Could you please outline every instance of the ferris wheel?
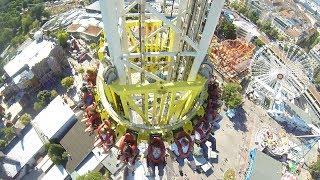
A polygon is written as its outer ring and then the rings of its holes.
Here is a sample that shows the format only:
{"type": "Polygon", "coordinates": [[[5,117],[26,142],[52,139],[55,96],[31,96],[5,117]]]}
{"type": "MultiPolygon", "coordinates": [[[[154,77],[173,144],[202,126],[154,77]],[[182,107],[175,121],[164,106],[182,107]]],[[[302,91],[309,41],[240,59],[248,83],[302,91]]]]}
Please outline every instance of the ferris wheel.
{"type": "Polygon", "coordinates": [[[274,42],[266,45],[260,49],[256,52],[253,58],[253,63],[251,69],[252,80],[249,88],[262,95],[270,99],[274,99],[291,100],[299,96],[305,92],[308,87],[310,83],[310,79],[312,78],[313,70],[309,64],[310,58],[306,52],[298,46],[294,44],[286,42],[274,42]]]}

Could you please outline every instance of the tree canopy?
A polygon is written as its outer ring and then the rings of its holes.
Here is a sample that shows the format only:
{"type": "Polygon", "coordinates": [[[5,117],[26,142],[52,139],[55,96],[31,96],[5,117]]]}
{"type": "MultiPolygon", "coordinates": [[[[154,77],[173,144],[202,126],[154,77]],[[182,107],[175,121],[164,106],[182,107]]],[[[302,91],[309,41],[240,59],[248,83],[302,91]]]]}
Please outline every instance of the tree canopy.
{"type": "Polygon", "coordinates": [[[252,42],[255,46],[260,47],[264,46],[266,44],[264,42],[257,37],[253,39],[252,42]]]}
{"type": "Polygon", "coordinates": [[[61,85],[67,89],[69,89],[74,83],[74,78],[71,76],[67,77],[66,77],[61,80],[61,85]]]}
{"type": "Polygon", "coordinates": [[[31,118],[30,114],[25,113],[25,114],[22,115],[19,119],[19,120],[23,125],[27,125],[31,120],[31,118]]]}
{"type": "MultiPolygon", "coordinates": [[[[40,26],[43,17],[48,17],[50,16],[43,6],[43,2],[49,0],[0,0],[0,55],[4,49],[10,44],[14,46],[18,45],[25,41],[29,32],[32,28],[40,26]],[[35,23],[33,22],[38,21],[35,23]]],[[[2,70],[5,63],[2,59],[2,63],[0,65],[0,77],[3,72],[2,70]]]]}
{"type": "Polygon", "coordinates": [[[39,111],[43,109],[45,107],[58,95],[56,91],[55,90],[47,91],[49,90],[44,90],[39,92],[38,92],[37,96],[37,100],[34,104],[34,109],[35,111],[39,111]]]}
{"type": "Polygon", "coordinates": [[[12,140],[15,135],[15,132],[13,127],[5,127],[1,129],[0,132],[0,150],[1,150],[12,140]]]}
{"type": "Polygon", "coordinates": [[[319,32],[315,32],[315,33],[308,38],[307,38],[302,41],[298,43],[298,45],[306,50],[307,52],[311,50],[316,44],[320,42],[320,34],[319,32]]]}
{"type": "Polygon", "coordinates": [[[59,43],[59,45],[60,45],[65,48],[67,47],[67,41],[69,37],[69,35],[66,31],[62,30],[61,30],[56,33],[56,37],[59,43]]]}
{"type": "Polygon", "coordinates": [[[9,141],[10,140],[14,137],[15,133],[14,129],[12,128],[14,127],[6,127],[2,129],[1,128],[1,132],[4,136],[5,140],[9,141]]]}
{"type": "Polygon", "coordinates": [[[49,156],[54,164],[59,165],[60,165],[67,161],[68,155],[68,154],[65,150],[60,144],[52,143],[47,143],[45,146],[45,147],[47,151],[49,156]]]}
{"type": "Polygon", "coordinates": [[[262,31],[271,38],[279,40],[283,40],[284,38],[282,35],[281,37],[279,31],[275,28],[271,26],[271,22],[269,21],[261,21],[260,19],[260,15],[257,11],[249,9],[246,4],[241,4],[235,1],[234,0],[231,4],[231,7],[237,11],[239,13],[245,16],[252,22],[257,25],[260,29],[262,31]]]}
{"type": "Polygon", "coordinates": [[[243,101],[243,99],[241,93],[242,88],[240,84],[234,83],[227,83],[224,87],[223,89],[222,98],[224,101],[227,107],[232,109],[238,107],[243,101]]]}
{"type": "Polygon", "coordinates": [[[318,69],[316,69],[314,73],[314,81],[316,85],[320,86],[320,68],[318,69]]]}
{"type": "Polygon", "coordinates": [[[227,39],[236,39],[236,26],[231,22],[225,19],[221,19],[223,20],[221,21],[219,26],[218,27],[217,31],[218,35],[220,35],[227,39]]]}
{"type": "Polygon", "coordinates": [[[313,162],[309,167],[309,171],[311,175],[314,179],[318,179],[320,176],[320,160],[318,156],[317,161],[313,162]]]}
{"type": "Polygon", "coordinates": [[[103,180],[105,179],[100,172],[92,171],[93,172],[89,172],[81,176],[77,177],[77,180],[103,180]]]}

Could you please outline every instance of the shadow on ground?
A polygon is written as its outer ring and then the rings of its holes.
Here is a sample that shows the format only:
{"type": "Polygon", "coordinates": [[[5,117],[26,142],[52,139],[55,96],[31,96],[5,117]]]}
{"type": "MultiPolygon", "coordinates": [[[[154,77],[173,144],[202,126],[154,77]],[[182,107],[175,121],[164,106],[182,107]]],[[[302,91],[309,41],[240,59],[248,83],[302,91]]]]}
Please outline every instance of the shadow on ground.
{"type": "Polygon", "coordinates": [[[275,121],[280,125],[281,125],[284,130],[288,133],[292,134],[296,136],[307,135],[311,135],[311,133],[309,132],[301,131],[298,127],[294,127],[290,126],[285,122],[281,122],[275,121]]]}
{"type": "Polygon", "coordinates": [[[234,129],[237,131],[247,132],[248,131],[247,127],[245,123],[246,123],[247,119],[245,111],[242,107],[240,107],[236,109],[236,112],[234,117],[233,118],[229,118],[229,119],[233,124],[234,129]]]}

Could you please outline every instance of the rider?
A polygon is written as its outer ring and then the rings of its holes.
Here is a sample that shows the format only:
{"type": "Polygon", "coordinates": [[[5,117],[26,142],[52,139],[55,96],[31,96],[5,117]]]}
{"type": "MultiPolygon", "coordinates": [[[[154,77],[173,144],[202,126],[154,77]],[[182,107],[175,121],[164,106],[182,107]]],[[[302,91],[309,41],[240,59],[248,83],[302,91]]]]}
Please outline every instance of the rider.
{"type": "Polygon", "coordinates": [[[85,121],[87,126],[89,127],[84,131],[87,132],[91,132],[98,127],[101,122],[99,113],[96,110],[96,105],[94,102],[93,104],[87,107],[86,110],[86,118],[81,121],[85,121]]]}
{"type": "Polygon", "coordinates": [[[206,119],[207,117],[208,121],[213,122],[216,117],[217,117],[218,113],[218,109],[219,105],[218,102],[211,99],[209,99],[208,102],[206,109],[206,119]]]}
{"type": "Polygon", "coordinates": [[[136,159],[139,153],[139,149],[137,147],[137,143],[135,138],[133,134],[129,133],[127,133],[121,138],[119,147],[120,151],[119,156],[118,154],[118,159],[122,162],[129,165],[128,167],[130,168],[133,173],[134,171],[134,169],[133,168],[135,164],[136,159]]]}
{"type": "Polygon", "coordinates": [[[96,81],[97,71],[94,69],[88,69],[85,74],[85,78],[84,76],[85,81],[89,84],[88,85],[92,87],[96,85],[96,81]]]}
{"type": "Polygon", "coordinates": [[[176,159],[179,164],[179,172],[182,177],[183,175],[182,167],[184,166],[184,159],[186,159],[190,162],[192,170],[196,170],[196,165],[194,161],[194,159],[192,155],[193,145],[194,143],[190,136],[186,132],[182,131],[178,133],[177,133],[176,137],[174,141],[174,144],[172,144],[172,150],[176,156],[178,158],[176,159]]]}
{"type": "Polygon", "coordinates": [[[204,157],[207,159],[208,159],[208,148],[206,144],[207,141],[211,142],[211,146],[212,150],[213,151],[217,152],[216,147],[216,140],[212,134],[211,134],[213,127],[213,125],[207,121],[206,121],[202,119],[199,122],[196,126],[194,133],[196,143],[199,144],[203,152],[204,157]]]}
{"type": "Polygon", "coordinates": [[[83,106],[85,108],[91,105],[91,103],[92,105],[94,101],[94,97],[92,93],[88,88],[89,87],[84,86],[81,88],[82,96],[82,103],[78,106],[82,107],[83,106]]]}
{"type": "Polygon", "coordinates": [[[99,138],[97,144],[96,142],[96,146],[101,146],[104,150],[106,152],[114,145],[115,141],[115,134],[114,130],[113,130],[109,128],[101,127],[103,128],[98,129],[98,136],[99,138]]]}
{"type": "Polygon", "coordinates": [[[151,167],[152,175],[154,178],[155,174],[155,166],[158,166],[159,176],[160,180],[161,180],[164,174],[164,168],[166,163],[165,160],[165,156],[166,152],[164,143],[160,137],[155,136],[150,138],[150,142],[148,147],[145,153],[147,161],[147,166],[149,167],[149,171],[151,167]]]}

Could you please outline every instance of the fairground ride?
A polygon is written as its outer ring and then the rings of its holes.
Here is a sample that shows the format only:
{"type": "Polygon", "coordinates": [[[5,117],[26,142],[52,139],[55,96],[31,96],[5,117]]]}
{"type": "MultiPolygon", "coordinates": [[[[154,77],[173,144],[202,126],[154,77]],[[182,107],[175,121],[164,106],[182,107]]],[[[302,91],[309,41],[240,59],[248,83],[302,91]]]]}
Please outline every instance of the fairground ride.
{"type": "Polygon", "coordinates": [[[286,42],[275,42],[268,44],[258,50],[254,55],[251,70],[252,81],[250,83],[247,91],[251,97],[257,102],[265,105],[268,109],[269,114],[277,120],[282,122],[286,122],[287,124],[305,131],[310,130],[309,126],[306,124],[310,121],[310,116],[303,107],[307,104],[306,100],[300,97],[306,93],[308,89],[313,76],[313,70],[310,64],[310,57],[298,46],[294,44],[286,42]]]}
{"type": "Polygon", "coordinates": [[[103,108],[101,112],[106,114],[115,122],[117,135],[124,134],[127,130],[136,132],[139,140],[146,140],[150,134],[162,134],[165,140],[172,141],[173,132],[178,129],[183,129],[187,132],[191,132],[193,127],[191,119],[203,109],[202,105],[206,100],[207,95],[206,86],[207,79],[212,73],[209,62],[204,63],[208,48],[218,22],[224,2],[223,0],[186,0],[172,1],[166,0],[154,1],[134,0],[130,1],[116,0],[100,0],[100,4],[106,37],[107,46],[104,60],[99,66],[97,80],[97,87],[98,101],[103,108]]]}

